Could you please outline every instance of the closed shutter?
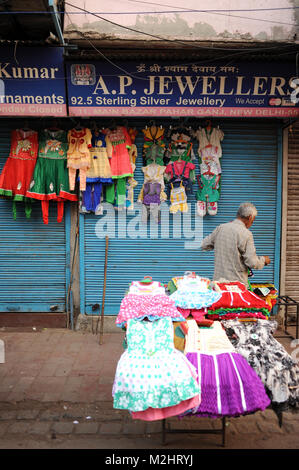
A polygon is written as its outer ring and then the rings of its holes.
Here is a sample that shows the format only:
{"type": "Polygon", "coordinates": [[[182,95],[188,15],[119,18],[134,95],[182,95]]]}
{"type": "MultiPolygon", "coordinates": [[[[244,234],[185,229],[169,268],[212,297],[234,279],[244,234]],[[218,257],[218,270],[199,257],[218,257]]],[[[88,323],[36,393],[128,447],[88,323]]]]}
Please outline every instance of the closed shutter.
{"type": "MultiPolygon", "coordinates": [[[[214,120],[213,125],[218,125],[224,132],[222,164],[222,187],[217,216],[205,216],[203,220],[203,237],[212,232],[217,225],[234,220],[240,202],[251,201],[258,208],[258,216],[252,227],[257,254],[270,256],[272,263],[261,271],[254,271],[253,282],[274,282],[275,274],[275,262],[277,185],[278,123],[273,121],[214,120]]],[[[117,315],[121,301],[131,280],[140,280],[146,275],[167,284],[172,277],[182,275],[187,271],[193,271],[202,276],[213,277],[213,252],[202,252],[199,248],[191,249],[186,247],[188,233],[187,229],[191,219],[191,231],[197,223],[197,233],[201,230],[195,206],[196,202],[195,194],[199,186],[195,183],[194,194],[187,199],[192,207],[192,218],[180,222],[177,217],[169,214],[169,237],[163,238],[163,226],[153,228],[159,232],[157,238],[150,238],[150,226],[147,226],[148,238],[133,239],[125,236],[124,224],[116,225],[115,236],[109,240],[105,311],[106,315],[117,315]]],[[[104,278],[105,239],[96,235],[102,216],[88,215],[80,215],[81,299],[81,313],[98,313],[95,304],[101,305],[104,278]]],[[[138,151],[137,166],[134,177],[139,183],[135,190],[135,202],[142,186],[143,176],[141,171],[143,136],[142,129],[149,121],[133,120],[127,125],[135,127],[139,130],[136,140],[138,151]]],[[[174,121],[164,119],[155,123],[165,126],[174,125],[174,121]]],[[[197,146],[195,141],[194,146],[196,158],[196,174],[199,174],[197,146]]],[[[135,223],[132,217],[127,216],[127,230],[135,223]]],[[[116,214],[119,218],[124,215],[116,214]]]]}
{"type": "Polygon", "coordinates": [[[299,278],[298,274],[299,256],[299,183],[299,126],[298,123],[292,127],[288,135],[288,170],[287,185],[288,189],[287,194],[287,212],[286,255],[285,295],[288,295],[298,301],[299,299],[299,278]]]}
{"type": "MultiPolygon", "coordinates": [[[[0,199],[0,270],[1,274],[0,291],[0,312],[65,312],[66,286],[66,233],[65,229],[66,215],[61,223],[56,222],[57,213],[55,203],[50,203],[49,224],[45,225],[42,220],[41,203],[38,201],[33,203],[33,208],[30,220],[25,217],[24,203],[17,203],[17,217],[15,221],[12,216],[12,201],[0,199]]],[[[23,125],[23,122],[2,120],[0,130],[0,170],[1,172],[10,151],[10,134],[12,129],[23,125]]],[[[37,130],[35,122],[31,123],[30,127],[37,130]]]]}

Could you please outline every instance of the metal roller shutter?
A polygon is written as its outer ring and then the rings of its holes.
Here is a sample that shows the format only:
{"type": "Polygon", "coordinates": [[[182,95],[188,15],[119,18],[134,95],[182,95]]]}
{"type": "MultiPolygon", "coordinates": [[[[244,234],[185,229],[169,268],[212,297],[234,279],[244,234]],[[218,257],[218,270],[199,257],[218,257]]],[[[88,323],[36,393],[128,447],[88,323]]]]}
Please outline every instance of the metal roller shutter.
{"type": "MultiPolygon", "coordinates": [[[[13,221],[12,212],[12,205],[11,201],[0,199],[0,270],[1,274],[0,293],[0,312],[65,312],[66,295],[67,263],[66,222],[69,216],[67,209],[62,223],[56,223],[56,203],[50,204],[49,219],[49,225],[44,225],[42,220],[41,205],[39,201],[34,203],[31,218],[27,219],[25,215],[23,203],[17,203],[17,219],[13,221]]],[[[3,167],[10,150],[10,131],[20,125],[16,122],[2,120],[0,130],[0,172],[3,167]]],[[[35,123],[31,123],[32,128],[37,129],[35,123]]]]}
{"type": "MultiPolygon", "coordinates": [[[[276,248],[279,246],[280,216],[276,209],[279,204],[279,194],[277,190],[278,160],[280,150],[278,122],[252,120],[248,121],[227,120],[212,122],[224,131],[222,166],[222,187],[217,216],[206,216],[203,220],[203,236],[207,235],[219,224],[232,220],[235,216],[238,207],[241,202],[250,201],[256,205],[259,214],[252,228],[258,255],[270,255],[272,263],[262,271],[255,271],[253,281],[258,282],[278,282],[277,275],[279,268],[279,253],[276,248]]],[[[123,224],[116,231],[116,236],[109,241],[105,315],[117,315],[121,301],[131,280],[138,280],[149,274],[153,279],[167,283],[173,276],[181,275],[188,270],[195,271],[201,276],[213,277],[213,252],[202,252],[198,248],[186,250],[184,230],[191,219],[185,221],[180,231],[180,223],[174,215],[169,215],[169,238],[163,238],[160,225],[157,238],[139,239],[125,238],[123,224]]],[[[96,236],[97,223],[102,217],[90,215],[80,215],[80,271],[81,313],[96,314],[99,310],[91,307],[101,303],[104,271],[105,247],[105,239],[96,236]]],[[[136,140],[138,151],[137,166],[134,177],[139,183],[135,190],[135,202],[143,182],[143,175],[141,171],[143,136],[141,129],[149,122],[141,119],[129,121],[128,125],[135,127],[139,130],[136,140]]],[[[195,194],[187,199],[192,206],[192,230],[199,222],[195,207],[195,194]]],[[[155,122],[167,127],[176,123],[168,119],[155,122]]],[[[194,147],[196,158],[196,174],[199,174],[197,146],[194,141],[194,147]]],[[[197,182],[194,186],[194,193],[198,190],[197,182]]],[[[133,219],[127,216],[128,224],[133,219]]],[[[200,234],[200,225],[196,227],[200,234]]]]}
{"type": "Polygon", "coordinates": [[[286,263],[285,286],[285,294],[288,295],[298,301],[299,299],[299,278],[298,274],[299,256],[299,228],[298,224],[299,204],[299,187],[298,183],[299,175],[299,126],[298,123],[293,126],[289,133],[288,142],[288,158],[287,197],[287,211],[286,215],[287,219],[286,246],[286,263]]]}

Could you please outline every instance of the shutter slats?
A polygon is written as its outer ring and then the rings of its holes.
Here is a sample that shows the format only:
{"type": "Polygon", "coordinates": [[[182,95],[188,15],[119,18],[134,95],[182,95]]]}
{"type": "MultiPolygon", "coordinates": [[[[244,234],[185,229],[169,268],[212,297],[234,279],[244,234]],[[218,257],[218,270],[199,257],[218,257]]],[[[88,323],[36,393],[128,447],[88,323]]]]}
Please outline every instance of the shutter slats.
{"type": "MultiPolygon", "coordinates": [[[[257,206],[258,216],[252,228],[258,255],[269,255],[272,263],[263,270],[254,272],[253,282],[274,282],[274,269],[277,163],[277,128],[274,121],[217,121],[225,136],[222,144],[223,156],[221,161],[222,171],[222,187],[217,216],[206,216],[203,221],[203,235],[205,236],[212,232],[216,226],[234,219],[240,202],[251,201],[257,206]]],[[[121,301],[131,280],[142,279],[146,274],[166,284],[174,276],[183,275],[185,271],[191,270],[202,276],[213,277],[213,252],[203,252],[198,249],[186,249],[185,244],[187,240],[181,231],[182,238],[173,238],[173,227],[176,223],[170,214],[170,239],[143,239],[117,238],[118,231],[116,226],[116,237],[109,240],[108,262],[105,304],[105,315],[117,315],[121,301]]],[[[101,304],[104,276],[105,238],[97,238],[95,232],[97,223],[102,218],[89,214],[83,217],[85,242],[84,247],[85,313],[90,314],[95,313],[91,306],[97,303],[101,304]]],[[[139,119],[127,122],[139,131],[136,140],[138,152],[137,166],[134,177],[139,182],[134,191],[135,202],[143,184],[142,163],[143,127],[148,124],[148,120],[139,119]]],[[[192,229],[198,217],[195,210],[195,194],[187,199],[192,205],[192,229]]],[[[173,120],[165,119],[160,121],[156,120],[156,124],[167,128],[176,124],[173,120]]],[[[194,148],[196,159],[196,174],[199,174],[197,146],[194,141],[194,148]]],[[[198,190],[197,182],[194,186],[194,193],[198,190]]],[[[134,218],[127,216],[129,223],[134,218]]],[[[159,235],[162,227],[158,227],[159,235]]],[[[141,207],[135,203],[135,208],[141,207]]]]}
{"type": "MultiPolygon", "coordinates": [[[[66,266],[65,224],[56,222],[57,212],[56,203],[50,203],[49,224],[45,225],[42,220],[41,203],[34,201],[31,218],[27,219],[25,215],[23,203],[17,203],[17,220],[12,219],[12,205],[11,201],[0,199],[0,271],[1,275],[0,290],[0,312],[50,312],[52,305],[56,307],[55,312],[65,312],[66,266]]],[[[11,130],[23,125],[23,121],[2,120],[0,130],[0,173],[5,163],[10,149],[10,136],[11,130]]],[[[31,123],[31,127],[37,131],[40,124],[39,120],[31,123]]],[[[45,127],[48,123],[42,122],[45,127]]]]}
{"type": "Polygon", "coordinates": [[[298,268],[299,264],[299,227],[298,223],[299,207],[299,126],[296,122],[292,128],[292,132],[289,132],[288,145],[288,195],[287,214],[286,255],[286,266],[285,289],[285,294],[299,301],[299,272],[298,268]]]}

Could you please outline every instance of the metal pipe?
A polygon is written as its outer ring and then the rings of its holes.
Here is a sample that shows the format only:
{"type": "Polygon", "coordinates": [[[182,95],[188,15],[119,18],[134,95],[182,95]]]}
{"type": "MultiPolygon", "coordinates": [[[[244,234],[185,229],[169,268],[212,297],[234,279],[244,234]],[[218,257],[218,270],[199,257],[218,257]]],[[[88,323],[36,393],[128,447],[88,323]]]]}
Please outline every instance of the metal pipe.
{"type": "Polygon", "coordinates": [[[65,46],[65,43],[63,34],[62,30],[59,16],[60,14],[58,11],[55,3],[54,0],[48,0],[48,5],[51,12],[51,16],[52,16],[57,35],[61,44],[61,45],[65,46]]]}

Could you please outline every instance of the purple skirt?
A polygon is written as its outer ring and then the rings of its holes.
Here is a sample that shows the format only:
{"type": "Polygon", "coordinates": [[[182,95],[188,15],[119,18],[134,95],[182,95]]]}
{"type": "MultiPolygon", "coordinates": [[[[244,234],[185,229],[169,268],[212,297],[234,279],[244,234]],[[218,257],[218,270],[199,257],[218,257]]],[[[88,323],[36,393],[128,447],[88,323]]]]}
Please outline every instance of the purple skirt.
{"type": "MultiPolygon", "coordinates": [[[[194,366],[198,372],[201,389],[201,402],[196,412],[187,414],[191,416],[218,418],[225,416],[235,417],[263,410],[269,406],[270,400],[266,393],[263,383],[254,370],[248,363],[245,358],[238,353],[225,353],[209,355],[199,353],[187,353],[186,357],[194,366]]],[[[186,417],[186,413],[182,415],[186,417]]]]}

